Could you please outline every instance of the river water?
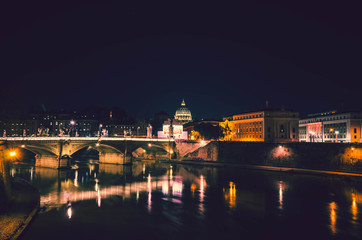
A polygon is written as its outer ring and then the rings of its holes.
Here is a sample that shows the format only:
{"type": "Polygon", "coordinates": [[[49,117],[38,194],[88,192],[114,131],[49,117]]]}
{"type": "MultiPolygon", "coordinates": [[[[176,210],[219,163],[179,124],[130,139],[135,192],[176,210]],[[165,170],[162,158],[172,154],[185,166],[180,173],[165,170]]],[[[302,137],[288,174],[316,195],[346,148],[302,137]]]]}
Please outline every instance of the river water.
{"type": "Polygon", "coordinates": [[[39,189],[41,196],[41,209],[28,230],[23,234],[22,239],[181,239],[362,239],[362,180],[333,176],[329,177],[315,176],[224,167],[207,167],[153,162],[149,161],[137,162],[130,166],[99,164],[94,161],[78,162],[78,168],[65,171],[59,171],[54,169],[36,168],[32,165],[16,165],[9,170],[12,176],[26,179],[39,189]]]}

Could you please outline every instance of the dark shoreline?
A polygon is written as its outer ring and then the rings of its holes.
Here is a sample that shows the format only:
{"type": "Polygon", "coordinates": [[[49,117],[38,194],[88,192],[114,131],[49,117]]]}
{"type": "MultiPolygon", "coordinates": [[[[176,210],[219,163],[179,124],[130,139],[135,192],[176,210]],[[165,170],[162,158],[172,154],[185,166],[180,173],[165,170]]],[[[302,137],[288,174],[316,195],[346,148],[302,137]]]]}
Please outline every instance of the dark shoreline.
{"type": "Polygon", "coordinates": [[[17,178],[12,180],[12,195],[10,203],[6,204],[6,209],[0,216],[0,239],[15,239],[19,238],[24,231],[29,225],[38,212],[40,204],[40,194],[38,190],[28,182],[26,180],[17,178]]]}

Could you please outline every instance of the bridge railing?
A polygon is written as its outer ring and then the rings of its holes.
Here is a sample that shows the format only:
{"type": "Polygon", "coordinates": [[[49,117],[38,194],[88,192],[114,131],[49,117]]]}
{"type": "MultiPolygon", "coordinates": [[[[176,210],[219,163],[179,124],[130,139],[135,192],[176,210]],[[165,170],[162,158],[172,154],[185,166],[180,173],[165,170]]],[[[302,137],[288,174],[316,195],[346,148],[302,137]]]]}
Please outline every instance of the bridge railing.
{"type": "Polygon", "coordinates": [[[71,140],[76,141],[76,140],[81,141],[123,141],[127,140],[128,141],[151,141],[149,142],[156,141],[160,141],[164,142],[171,141],[175,141],[174,139],[154,138],[150,138],[130,137],[131,136],[123,137],[72,137],[64,136],[62,137],[2,137],[1,136],[0,141],[62,141],[67,141],[71,140]]]}

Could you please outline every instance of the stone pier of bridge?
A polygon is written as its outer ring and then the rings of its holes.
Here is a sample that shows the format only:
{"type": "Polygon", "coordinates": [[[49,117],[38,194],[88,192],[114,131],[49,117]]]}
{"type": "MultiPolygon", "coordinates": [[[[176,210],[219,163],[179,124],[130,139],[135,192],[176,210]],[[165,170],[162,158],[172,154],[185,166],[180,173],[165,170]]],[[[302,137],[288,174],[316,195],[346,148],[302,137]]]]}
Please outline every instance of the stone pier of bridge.
{"type": "Polygon", "coordinates": [[[132,155],[127,154],[113,153],[99,153],[99,163],[119,164],[131,164],[132,162],[132,155]]]}

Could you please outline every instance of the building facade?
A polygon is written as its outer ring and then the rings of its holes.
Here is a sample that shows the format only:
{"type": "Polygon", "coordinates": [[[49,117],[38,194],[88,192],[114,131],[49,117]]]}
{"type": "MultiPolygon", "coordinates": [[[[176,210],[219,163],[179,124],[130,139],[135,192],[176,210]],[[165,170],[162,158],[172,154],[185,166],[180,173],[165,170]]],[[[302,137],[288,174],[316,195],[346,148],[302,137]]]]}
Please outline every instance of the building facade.
{"type": "Polygon", "coordinates": [[[220,123],[220,124],[224,130],[225,140],[240,141],[249,141],[272,142],[296,142],[299,140],[298,135],[298,128],[299,114],[298,112],[282,109],[266,109],[257,111],[247,112],[230,116],[223,119],[225,121],[220,123]]]}
{"type": "Polygon", "coordinates": [[[1,137],[25,137],[36,136],[38,129],[38,121],[36,120],[3,120],[1,121],[0,122],[0,129],[1,137]]]}
{"type": "Polygon", "coordinates": [[[75,113],[42,113],[38,114],[33,114],[32,119],[38,121],[38,131],[37,135],[50,136],[61,136],[65,135],[85,137],[95,136],[99,130],[99,121],[85,116],[79,115],[75,113]]]}
{"type": "Polygon", "coordinates": [[[329,112],[310,114],[307,118],[299,120],[299,134],[301,142],[333,142],[362,143],[362,112],[349,112],[339,113],[335,111],[331,111],[329,112]]]}
{"type": "Polygon", "coordinates": [[[186,140],[187,138],[187,132],[185,131],[183,131],[183,125],[180,121],[176,120],[172,120],[170,119],[166,121],[165,121],[163,125],[163,129],[162,131],[158,131],[158,138],[167,138],[181,139],[186,140]]]}

